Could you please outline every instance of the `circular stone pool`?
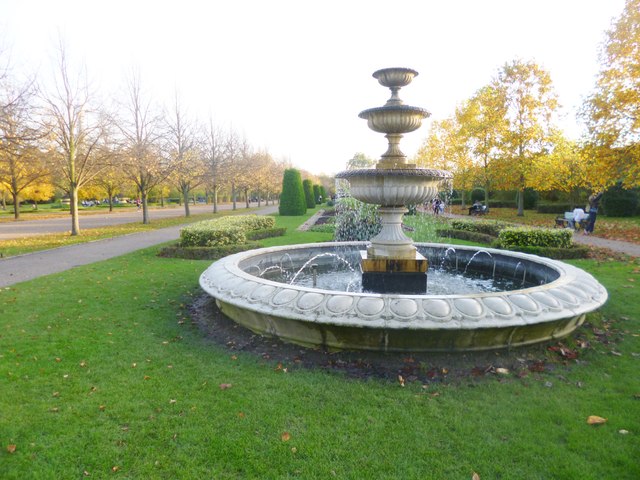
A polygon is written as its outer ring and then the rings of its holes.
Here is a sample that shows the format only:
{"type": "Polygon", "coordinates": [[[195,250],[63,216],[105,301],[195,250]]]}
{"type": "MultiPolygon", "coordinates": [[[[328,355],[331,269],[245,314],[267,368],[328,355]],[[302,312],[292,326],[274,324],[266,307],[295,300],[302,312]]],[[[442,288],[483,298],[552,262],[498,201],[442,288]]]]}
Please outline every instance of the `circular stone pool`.
{"type": "Polygon", "coordinates": [[[223,313],[252,331],[302,345],[335,349],[358,349],[386,351],[469,351],[519,346],[564,337],[584,322],[585,314],[602,306],[607,298],[607,291],[589,273],[565,263],[531,255],[492,249],[434,244],[416,244],[419,251],[429,259],[428,285],[442,272],[471,279],[472,284],[491,278],[498,285],[511,284],[497,290],[492,286],[481,292],[452,288],[459,293],[430,293],[431,286],[424,295],[380,294],[334,288],[330,272],[349,269],[345,266],[367,246],[362,242],[299,245],[259,249],[228,256],[214,263],[201,275],[200,285],[216,302],[223,313]],[[308,282],[309,273],[305,272],[311,265],[329,279],[330,287],[298,285],[297,281],[308,282]],[[274,270],[279,275],[287,270],[297,277],[291,285],[283,277],[275,281],[269,278],[274,270]]]}

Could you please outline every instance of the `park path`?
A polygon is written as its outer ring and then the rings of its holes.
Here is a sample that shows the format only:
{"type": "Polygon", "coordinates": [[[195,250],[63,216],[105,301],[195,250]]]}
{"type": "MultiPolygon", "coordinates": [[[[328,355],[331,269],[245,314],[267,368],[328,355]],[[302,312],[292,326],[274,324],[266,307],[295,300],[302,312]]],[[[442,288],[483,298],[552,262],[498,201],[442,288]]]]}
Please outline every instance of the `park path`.
{"type": "MultiPolygon", "coordinates": [[[[110,238],[81,244],[73,245],[6,258],[0,259],[0,289],[14,284],[50,274],[61,272],[77,266],[88,264],[108,259],[141,249],[178,239],[180,230],[185,225],[182,225],[110,238]]],[[[264,215],[277,212],[278,205],[253,209],[248,213],[264,215]]]]}
{"type": "MultiPolygon", "coordinates": [[[[5,240],[54,233],[60,233],[69,232],[71,228],[71,216],[67,213],[59,213],[43,218],[29,220],[27,215],[22,215],[20,221],[0,221],[0,240],[5,240]]],[[[116,209],[112,212],[83,210],[80,213],[80,226],[82,230],[87,229],[98,228],[128,223],[141,222],[142,212],[134,208],[116,209]]],[[[151,221],[167,218],[184,216],[184,206],[173,205],[169,207],[148,209],[151,221]]],[[[210,213],[214,207],[210,204],[190,205],[190,214],[210,213]]],[[[218,210],[232,210],[232,203],[218,204],[218,210]]],[[[238,203],[238,209],[245,208],[244,203],[238,203]]],[[[256,207],[257,202],[250,205],[256,207]]]]}
{"type": "MultiPolygon", "coordinates": [[[[585,235],[579,232],[575,232],[573,238],[576,243],[591,246],[605,248],[634,257],[640,257],[640,245],[629,242],[607,239],[591,235],[585,235]]],[[[477,218],[464,215],[450,213],[446,213],[445,216],[449,218],[460,218],[462,219],[477,218]]],[[[596,235],[597,233],[597,223],[596,225],[596,235]]]]}
{"type": "MultiPolygon", "coordinates": [[[[0,259],[0,288],[4,288],[17,283],[33,279],[45,275],[56,273],[70,269],[74,267],[104,260],[125,254],[137,250],[178,239],[181,226],[175,226],[166,228],[111,238],[92,242],[69,246],[12,257],[0,259]]],[[[578,243],[606,248],[635,257],[640,257],[640,245],[626,242],[604,239],[599,237],[576,234],[573,239],[578,243]]],[[[249,212],[260,214],[268,214],[277,212],[277,206],[268,206],[249,212]]],[[[452,217],[469,218],[461,215],[447,214],[452,217]]]]}

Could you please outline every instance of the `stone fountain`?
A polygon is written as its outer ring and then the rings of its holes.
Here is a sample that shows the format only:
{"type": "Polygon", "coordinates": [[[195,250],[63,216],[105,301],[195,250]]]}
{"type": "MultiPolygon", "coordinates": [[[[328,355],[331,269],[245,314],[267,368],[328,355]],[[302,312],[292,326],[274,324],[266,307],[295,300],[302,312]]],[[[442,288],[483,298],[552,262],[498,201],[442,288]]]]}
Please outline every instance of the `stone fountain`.
{"type": "Polygon", "coordinates": [[[374,169],[351,170],[339,173],[336,177],[349,180],[351,195],[364,203],[380,205],[379,212],[383,228],[362,254],[363,287],[368,291],[383,293],[426,293],[428,262],[416,249],[411,239],[405,235],[402,229],[402,218],[407,211],[406,204],[418,205],[429,201],[437,194],[440,183],[451,176],[447,171],[417,168],[415,164],[409,164],[405,155],[400,149],[399,144],[404,134],[417,130],[429,115],[425,109],[404,104],[397,93],[403,87],[409,85],[418,72],[407,68],[386,68],[372,73],[378,82],[391,90],[391,96],[384,106],[361,111],[359,117],[367,120],[369,128],[386,136],[389,145],[374,169]]]}
{"type": "Polygon", "coordinates": [[[416,130],[429,113],[422,109],[404,105],[398,95],[399,88],[409,84],[418,72],[403,67],[376,71],[373,76],[393,93],[384,107],[368,109],[360,113],[372,129],[386,135],[390,146],[374,169],[346,171],[338,175],[350,182],[352,196],[364,202],[379,204],[383,230],[367,244],[360,242],[339,242],[264,248],[231,255],[213,263],[200,277],[200,286],[211,296],[224,314],[252,331],[302,345],[332,349],[358,349],[388,351],[469,351],[512,347],[561,338],[569,334],[582,324],[587,314],[605,304],[607,292],[597,280],[583,270],[561,262],[522,253],[472,247],[422,243],[414,244],[402,231],[401,224],[406,205],[423,203],[437,194],[438,185],[449,174],[440,170],[422,169],[408,163],[398,144],[403,134],[416,130]],[[451,283],[449,290],[431,292],[425,277],[429,258],[439,283],[451,283]],[[362,269],[362,287],[358,288],[350,281],[343,285],[336,281],[344,265],[349,265],[349,274],[360,276],[354,265],[362,269]],[[485,290],[466,290],[459,282],[475,284],[485,282],[481,277],[490,279],[494,285],[485,290]],[[306,271],[312,271],[313,283],[299,282],[306,271]],[[316,285],[316,272],[324,273],[324,283],[316,285]]]}

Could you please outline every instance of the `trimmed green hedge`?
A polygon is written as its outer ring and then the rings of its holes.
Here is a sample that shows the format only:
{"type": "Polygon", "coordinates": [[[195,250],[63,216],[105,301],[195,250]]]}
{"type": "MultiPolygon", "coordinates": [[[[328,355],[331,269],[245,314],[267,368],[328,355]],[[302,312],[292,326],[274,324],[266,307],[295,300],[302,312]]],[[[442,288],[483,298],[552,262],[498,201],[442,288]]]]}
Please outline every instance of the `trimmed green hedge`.
{"type": "Polygon", "coordinates": [[[573,231],[569,229],[547,229],[524,227],[514,227],[512,228],[506,228],[500,231],[496,244],[501,248],[524,247],[528,247],[532,246],[541,247],[571,248],[573,244],[573,231]]]}
{"type": "Polygon", "coordinates": [[[316,201],[314,196],[312,180],[307,179],[303,181],[303,189],[305,197],[306,205],[307,209],[313,209],[316,205],[316,201]]]}
{"type": "Polygon", "coordinates": [[[262,239],[276,237],[285,235],[286,231],[286,227],[278,227],[276,228],[263,229],[248,231],[246,234],[247,240],[260,240],[262,239]]]}
{"type": "Polygon", "coordinates": [[[197,260],[216,260],[232,254],[261,247],[262,245],[257,242],[247,242],[242,244],[218,246],[212,247],[184,247],[179,245],[175,245],[162,248],[157,255],[164,258],[177,258],[197,260]]]}
{"type": "Polygon", "coordinates": [[[565,259],[572,259],[587,258],[589,253],[589,247],[581,245],[574,245],[568,248],[547,247],[533,246],[526,246],[509,248],[508,250],[512,250],[560,260],[565,259]]]}
{"type": "Polygon", "coordinates": [[[484,221],[460,219],[455,219],[450,221],[451,229],[480,233],[492,236],[497,237],[500,231],[511,226],[513,225],[505,222],[488,220],[484,221]]]}
{"type": "Polygon", "coordinates": [[[282,216],[294,216],[305,215],[307,208],[307,204],[300,173],[297,169],[286,169],[283,175],[282,192],[280,196],[279,213],[282,216]]]}
{"type": "Polygon", "coordinates": [[[497,237],[486,234],[472,231],[451,229],[436,229],[436,234],[441,237],[448,238],[452,238],[470,241],[480,243],[487,244],[491,244],[497,237]]]}
{"type": "Polygon", "coordinates": [[[275,224],[275,218],[267,216],[249,215],[241,216],[229,216],[216,219],[199,222],[184,227],[180,232],[180,246],[185,247],[215,247],[220,246],[246,243],[248,239],[248,232],[269,230],[274,228],[275,224]]]}
{"type": "Polygon", "coordinates": [[[566,203],[538,203],[537,208],[537,212],[541,213],[545,213],[562,214],[568,211],[572,211],[573,209],[570,204],[566,203]]]}

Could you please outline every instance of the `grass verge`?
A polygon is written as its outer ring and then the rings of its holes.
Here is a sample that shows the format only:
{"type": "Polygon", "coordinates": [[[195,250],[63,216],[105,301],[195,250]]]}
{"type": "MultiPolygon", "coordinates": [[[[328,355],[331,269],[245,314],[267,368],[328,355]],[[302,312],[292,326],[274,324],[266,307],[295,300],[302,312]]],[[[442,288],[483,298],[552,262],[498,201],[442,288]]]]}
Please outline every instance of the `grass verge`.
{"type": "Polygon", "coordinates": [[[237,210],[221,210],[217,213],[195,214],[188,217],[181,216],[154,220],[149,225],[138,222],[129,223],[102,228],[82,229],[79,235],[71,236],[69,232],[34,236],[17,239],[6,240],[0,241],[0,256],[7,257],[65,246],[78,244],[135,233],[154,230],[173,226],[187,224],[228,215],[252,213],[256,208],[246,209],[242,208],[237,210]]]}
{"type": "MultiPolygon", "coordinates": [[[[210,262],[159,258],[153,248],[0,290],[0,477],[5,479],[41,478],[225,478],[229,479],[332,478],[471,478],[475,471],[481,478],[576,479],[600,478],[633,479],[640,477],[637,453],[640,449],[640,381],[637,374],[640,351],[640,299],[634,293],[640,273],[638,262],[580,260],[570,262],[594,274],[608,288],[611,299],[581,332],[577,358],[562,358],[553,371],[532,371],[450,381],[400,383],[380,380],[351,380],[341,375],[300,368],[294,359],[280,366],[264,356],[237,352],[207,341],[190,319],[189,305],[199,294],[198,277],[210,262]],[[604,425],[587,425],[590,414],[608,418],[604,425]]],[[[298,231],[290,243],[317,239],[298,231]]],[[[282,223],[296,223],[295,218],[283,217],[282,223]]],[[[498,351],[494,365],[501,365],[498,351]]]]}

